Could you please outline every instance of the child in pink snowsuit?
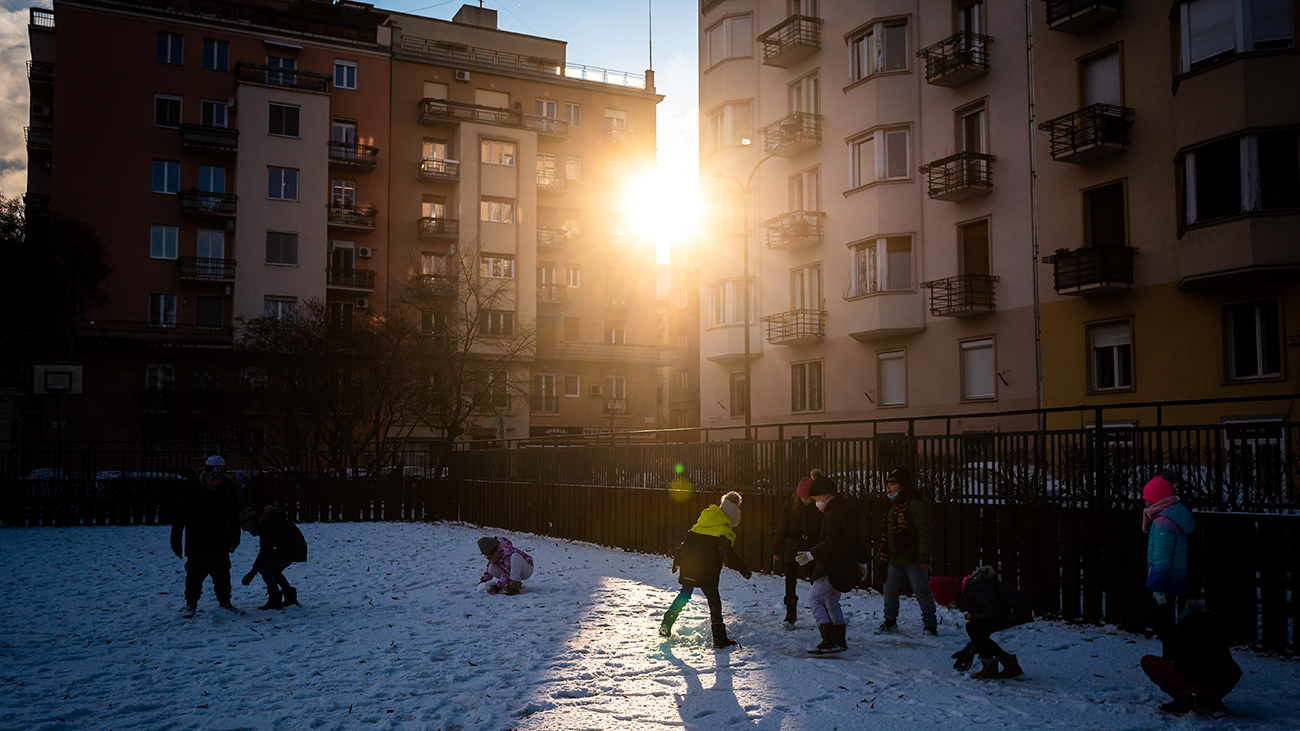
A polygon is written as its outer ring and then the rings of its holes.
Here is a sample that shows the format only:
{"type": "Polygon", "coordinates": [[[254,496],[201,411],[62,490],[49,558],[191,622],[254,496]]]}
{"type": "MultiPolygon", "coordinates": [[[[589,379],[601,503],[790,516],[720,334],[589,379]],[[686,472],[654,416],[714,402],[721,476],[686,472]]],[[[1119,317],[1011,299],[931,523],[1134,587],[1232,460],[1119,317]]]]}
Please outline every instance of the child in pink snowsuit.
{"type": "Polygon", "coordinates": [[[508,539],[501,537],[484,537],[478,540],[478,546],[481,552],[489,561],[485,572],[480,579],[480,583],[491,581],[487,588],[488,593],[494,594],[502,591],[509,596],[520,593],[523,581],[531,577],[534,565],[530,555],[514,547],[508,539]]]}

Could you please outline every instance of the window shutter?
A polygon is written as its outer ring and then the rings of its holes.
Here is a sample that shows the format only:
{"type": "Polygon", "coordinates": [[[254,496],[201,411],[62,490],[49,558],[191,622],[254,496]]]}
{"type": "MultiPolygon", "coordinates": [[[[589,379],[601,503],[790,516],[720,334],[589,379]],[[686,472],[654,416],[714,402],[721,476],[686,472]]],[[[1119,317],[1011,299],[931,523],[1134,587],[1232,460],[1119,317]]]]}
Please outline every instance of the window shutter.
{"type": "Polygon", "coordinates": [[[880,383],[881,390],[880,405],[885,406],[902,405],[906,403],[906,382],[905,359],[904,354],[900,352],[879,355],[880,383]]]}
{"type": "Polygon", "coordinates": [[[995,397],[993,344],[990,339],[962,343],[964,365],[965,399],[983,399],[995,397]]]}
{"type": "Polygon", "coordinates": [[[1093,349],[1122,346],[1130,344],[1129,324],[1125,322],[1116,322],[1091,326],[1092,345],[1093,349]]]}

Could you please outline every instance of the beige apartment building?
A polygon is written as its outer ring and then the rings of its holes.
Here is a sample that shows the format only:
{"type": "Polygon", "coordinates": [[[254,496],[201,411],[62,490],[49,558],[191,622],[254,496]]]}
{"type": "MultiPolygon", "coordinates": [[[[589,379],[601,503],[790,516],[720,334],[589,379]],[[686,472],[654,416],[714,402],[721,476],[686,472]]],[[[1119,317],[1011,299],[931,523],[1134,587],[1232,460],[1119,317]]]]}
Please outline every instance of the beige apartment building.
{"type": "MultiPolygon", "coordinates": [[[[1032,408],[1038,404],[1035,338],[1035,260],[1030,189],[1030,132],[1025,5],[927,0],[851,3],[774,0],[704,0],[700,20],[701,179],[713,205],[713,230],[700,255],[701,425],[744,425],[745,256],[752,282],[752,313],[749,319],[752,423],[895,417],[1032,408]],[[750,189],[748,249],[745,245],[745,188],[750,189]]],[[[1013,427],[1012,420],[954,419],[952,433],[1013,427]]]]}

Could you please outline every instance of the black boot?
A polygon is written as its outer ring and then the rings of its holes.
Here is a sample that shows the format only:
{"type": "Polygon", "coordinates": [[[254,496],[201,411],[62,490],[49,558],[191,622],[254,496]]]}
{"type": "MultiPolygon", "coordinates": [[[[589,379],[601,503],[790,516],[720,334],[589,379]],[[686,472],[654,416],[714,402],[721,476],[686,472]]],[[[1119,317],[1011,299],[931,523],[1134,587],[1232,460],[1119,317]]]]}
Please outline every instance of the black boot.
{"type": "Polygon", "coordinates": [[[725,624],[721,622],[712,623],[713,643],[714,647],[720,649],[732,646],[738,644],[735,640],[730,639],[727,634],[725,624]]]}
{"type": "Polygon", "coordinates": [[[664,615],[659,632],[660,636],[665,637],[670,637],[672,627],[680,611],[674,611],[673,609],[669,609],[664,615]]]}
{"type": "Polygon", "coordinates": [[[290,586],[283,589],[283,604],[285,607],[295,605],[301,606],[298,601],[296,588],[290,586]]]}
{"type": "Polygon", "coordinates": [[[836,639],[837,635],[835,629],[836,625],[829,623],[823,623],[818,625],[818,629],[823,641],[814,648],[807,651],[811,654],[827,654],[839,651],[836,639]]]}
{"type": "Polygon", "coordinates": [[[841,624],[839,625],[832,625],[832,640],[836,642],[837,647],[841,651],[848,649],[846,637],[847,624],[841,624]]]}
{"type": "Polygon", "coordinates": [[[268,591],[268,599],[267,603],[259,608],[261,610],[278,610],[283,609],[284,605],[280,592],[276,591],[268,591]]]}

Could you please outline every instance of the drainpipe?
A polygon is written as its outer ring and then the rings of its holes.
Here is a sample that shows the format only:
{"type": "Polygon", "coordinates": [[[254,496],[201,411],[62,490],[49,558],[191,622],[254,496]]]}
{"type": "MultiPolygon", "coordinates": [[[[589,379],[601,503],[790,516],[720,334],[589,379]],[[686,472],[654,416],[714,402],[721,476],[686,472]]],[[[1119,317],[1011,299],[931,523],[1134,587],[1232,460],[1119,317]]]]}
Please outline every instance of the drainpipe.
{"type": "Polygon", "coordinates": [[[1027,83],[1027,105],[1029,154],[1031,245],[1031,270],[1032,274],[1036,373],[1036,391],[1038,414],[1038,427],[1040,431],[1045,430],[1043,371],[1041,307],[1039,265],[1039,234],[1037,180],[1035,148],[1035,98],[1032,21],[1033,15],[1033,0],[1025,0],[1027,83]]]}

